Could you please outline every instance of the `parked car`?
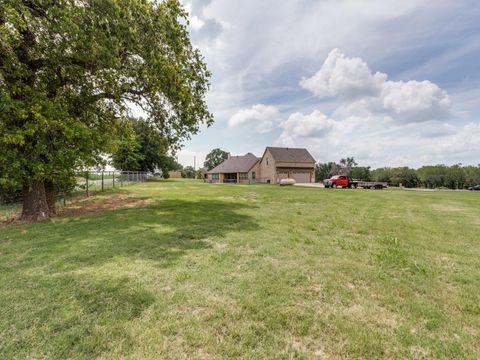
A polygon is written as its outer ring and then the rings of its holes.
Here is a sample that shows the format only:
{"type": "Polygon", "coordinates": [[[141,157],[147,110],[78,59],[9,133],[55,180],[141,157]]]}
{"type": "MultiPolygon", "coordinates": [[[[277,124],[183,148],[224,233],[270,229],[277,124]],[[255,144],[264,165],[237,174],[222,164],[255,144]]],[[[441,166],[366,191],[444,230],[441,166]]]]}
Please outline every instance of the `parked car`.
{"type": "Polygon", "coordinates": [[[480,185],[476,185],[476,186],[469,187],[468,190],[475,191],[480,191],[480,185]]]}

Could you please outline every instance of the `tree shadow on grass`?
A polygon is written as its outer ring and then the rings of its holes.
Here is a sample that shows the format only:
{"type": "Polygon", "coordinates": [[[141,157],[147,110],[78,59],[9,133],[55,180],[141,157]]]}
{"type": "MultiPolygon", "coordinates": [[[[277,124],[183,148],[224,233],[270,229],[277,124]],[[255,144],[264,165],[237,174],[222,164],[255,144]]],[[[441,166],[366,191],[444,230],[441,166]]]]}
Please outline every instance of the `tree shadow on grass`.
{"type": "Polygon", "coordinates": [[[215,239],[226,236],[231,232],[249,232],[260,228],[254,218],[242,212],[254,206],[243,203],[209,200],[192,201],[176,200],[161,200],[144,207],[113,210],[93,216],[58,220],[28,226],[24,237],[9,243],[8,254],[4,254],[5,266],[0,266],[8,286],[0,286],[0,303],[5,304],[5,312],[0,317],[0,331],[6,340],[0,350],[1,357],[22,354],[26,357],[41,354],[54,358],[76,357],[91,358],[111,350],[120,343],[127,353],[131,343],[127,324],[139,316],[156,301],[155,294],[145,283],[140,273],[136,279],[137,266],[131,264],[147,264],[146,272],[152,265],[160,271],[176,265],[182,256],[191,251],[208,251],[215,239]],[[129,269],[122,274],[122,265],[129,269]]]}
{"type": "Polygon", "coordinates": [[[252,231],[260,228],[254,218],[241,212],[241,210],[255,207],[247,204],[212,200],[191,201],[177,200],[161,200],[153,203],[146,207],[122,209],[106,212],[100,216],[72,219],[61,227],[80,229],[79,233],[73,234],[67,229],[56,234],[59,250],[69,259],[64,259],[58,264],[61,268],[72,267],[76,269],[83,264],[87,266],[109,261],[113,258],[121,256],[134,260],[138,259],[153,261],[160,267],[167,267],[173,265],[186,251],[205,249],[211,247],[211,241],[204,241],[208,238],[217,238],[226,236],[230,232],[252,231]],[[68,247],[64,252],[61,247],[68,247]]]}

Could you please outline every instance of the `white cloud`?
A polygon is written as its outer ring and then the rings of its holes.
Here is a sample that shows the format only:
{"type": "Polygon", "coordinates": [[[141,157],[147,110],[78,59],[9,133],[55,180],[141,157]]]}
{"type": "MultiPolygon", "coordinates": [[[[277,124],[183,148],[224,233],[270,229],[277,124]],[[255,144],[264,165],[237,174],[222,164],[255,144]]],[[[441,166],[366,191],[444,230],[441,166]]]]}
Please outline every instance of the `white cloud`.
{"type": "Polygon", "coordinates": [[[311,114],[306,115],[299,113],[292,113],[289,117],[281,126],[283,130],[275,145],[293,146],[306,138],[321,138],[327,135],[335,126],[335,121],[334,121],[318,110],[314,110],[311,114]]]}
{"type": "Polygon", "coordinates": [[[386,81],[386,74],[377,73],[373,74],[366,63],[361,58],[348,58],[337,49],[333,49],[328,55],[321,68],[317,73],[310,78],[301,80],[301,86],[310,91],[320,98],[326,97],[337,96],[347,98],[364,97],[370,95],[378,95],[381,90],[381,85],[386,81]]]}
{"type": "Polygon", "coordinates": [[[417,121],[439,120],[450,116],[450,112],[451,102],[446,92],[430,81],[413,81],[401,82],[388,81],[383,84],[381,97],[383,108],[395,116],[398,115],[403,119],[417,121]]]}
{"type": "Polygon", "coordinates": [[[310,78],[301,80],[300,84],[320,98],[331,97],[336,98],[337,109],[332,112],[333,120],[318,110],[305,114],[298,112],[292,114],[281,126],[283,130],[277,140],[277,144],[287,146],[308,147],[319,161],[331,161],[347,156],[354,156],[359,160],[369,161],[370,164],[382,161],[391,165],[402,165],[406,163],[414,163],[420,159],[435,159],[448,154],[448,149],[441,144],[450,144],[461,136],[466,137],[462,129],[443,122],[450,114],[451,103],[446,92],[430,81],[390,81],[385,73],[373,73],[365,62],[359,58],[348,58],[336,48],[330,52],[320,70],[310,78]],[[388,160],[388,154],[392,153],[396,155],[388,160]]]}
{"type": "Polygon", "coordinates": [[[200,30],[204,25],[205,27],[205,21],[194,15],[191,15],[189,18],[189,23],[192,29],[196,31],[200,30]]]}
{"type": "Polygon", "coordinates": [[[229,127],[252,126],[256,132],[261,134],[266,133],[272,131],[279,121],[280,113],[278,109],[273,106],[269,106],[261,104],[257,104],[248,109],[244,109],[239,111],[232,116],[229,121],[229,127]]]}
{"type": "Polygon", "coordinates": [[[310,91],[320,98],[331,97],[338,97],[343,106],[339,110],[345,114],[367,116],[373,114],[381,114],[389,116],[396,120],[404,122],[439,120],[446,118],[450,115],[451,102],[446,92],[430,81],[391,81],[386,74],[378,72],[373,73],[365,62],[358,57],[352,58],[347,57],[336,48],[330,52],[319,71],[311,77],[300,82],[301,86],[310,91]]]}

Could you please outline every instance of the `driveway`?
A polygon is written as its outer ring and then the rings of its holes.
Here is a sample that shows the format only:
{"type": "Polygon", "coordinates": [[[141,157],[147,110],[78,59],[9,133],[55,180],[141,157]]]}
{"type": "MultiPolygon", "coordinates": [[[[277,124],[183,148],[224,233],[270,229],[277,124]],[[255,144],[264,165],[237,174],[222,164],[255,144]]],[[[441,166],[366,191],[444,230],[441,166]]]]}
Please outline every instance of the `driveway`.
{"type": "Polygon", "coordinates": [[[322,183],[295,183],[294,186],[309,187],[324,188],[324,184],[322,183]]]}

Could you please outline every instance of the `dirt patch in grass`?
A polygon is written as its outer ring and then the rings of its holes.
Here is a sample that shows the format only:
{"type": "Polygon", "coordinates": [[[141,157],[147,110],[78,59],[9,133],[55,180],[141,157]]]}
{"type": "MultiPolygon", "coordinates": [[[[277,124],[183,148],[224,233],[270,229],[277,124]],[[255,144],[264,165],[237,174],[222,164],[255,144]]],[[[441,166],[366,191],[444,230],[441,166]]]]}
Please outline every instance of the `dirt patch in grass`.
{"type": "Polygon", "coordinates": [[[116,194],[106,197],[103,196],[99,197],[95,197],[85,198],[66,205],[56,216],[61,218],[70,217],[88,216],[89,215],[101,213],[109,210],[140,207],[146,205],[150,202],[149,199],[138,198],[131,195],[121,194],[116,194]]]}
{"type": "MultiPolygon", "coordinates": [[[[53,218],[62,218],[88,216],[105,212],[106,211],[117,209],[133,208],[137,207],[144,206],[150,203],[149,199],[140,198],[127,194],[111,194],[107,195],[99,195],[86,198],[78,199],[61,207],[53,218]]],[[[23,224],[30,223],[30,221],[25,221],[20,219],[20,215],[18,215],[7,219],[0,221],[0,227],[3,226],[15,224],[23,224]]]]}

